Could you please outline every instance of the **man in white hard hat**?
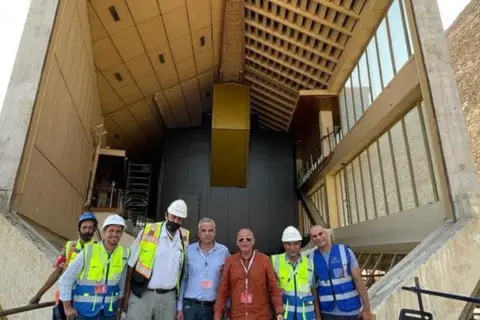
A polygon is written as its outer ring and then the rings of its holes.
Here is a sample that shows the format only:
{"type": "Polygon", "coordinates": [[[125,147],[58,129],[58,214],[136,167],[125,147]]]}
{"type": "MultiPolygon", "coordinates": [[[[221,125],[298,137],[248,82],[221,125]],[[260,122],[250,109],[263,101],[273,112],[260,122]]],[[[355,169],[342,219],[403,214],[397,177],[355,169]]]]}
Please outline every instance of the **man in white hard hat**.
{"type": "Polygon", "coordinates": [[[292,226],[288,226],[284,231],[282,236],[282,240],[285,250],[284,254],[273,255],[271,258],[278,281],[279,285],[283,292],[282,297],[285,311],[283,316],[285,320],[311,320],[320,319],[320,314],[318,300],[315,285],[313,262],[311,256],[302,256],[300,252],[303,237],[301,235],[298,229],[292,226]]]}
{"type": "Polygon", "coordinates": [[[107,217],[102,225],[103,241],[96,243],[86,244],[82,252],[78,254],[66,270],[59,281],[60,291],[60,298],[63,302],[67,318],[84,319],[114,320],[118,318],[121,311],[122,300],[124,291],[129,250],[118,244],[125,227],[125,220],[120,216],[115,214],[107,217]]]}
{"type": "Polygon", "coordinates": [[[177,308],[176,309],[177,296],[180,292],[179,286],[183,273],[189,237],[189,231],[180,227],[187,215],[187,204],[181,199],[172,202],[165,213],[165,221],[157,223],[148,223],[131,246],[131,254],[128,264],[125,305],[123,309],[127,314],[127,320],[141,320],[145,319],[158,320],[175,320],[177,308]]]}

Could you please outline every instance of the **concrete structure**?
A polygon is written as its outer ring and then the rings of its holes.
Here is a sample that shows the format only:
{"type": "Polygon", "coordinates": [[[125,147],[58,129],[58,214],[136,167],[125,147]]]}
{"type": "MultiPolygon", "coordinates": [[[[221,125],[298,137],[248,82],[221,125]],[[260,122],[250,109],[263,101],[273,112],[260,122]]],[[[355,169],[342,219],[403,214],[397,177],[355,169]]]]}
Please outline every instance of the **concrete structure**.
{"type": "MultiPolygon", "coordinates": [[[[401,285],[410,285],[416,275],[425,288],[471,296],[479,280],[480,244],[478,237],[480,213],[480,192],[466,124],[435,0],[276,1],[272,0],[223,1],[219,0],[144,0],[33,0],[0,120],[0,231],[8,235],[0,240],[0,255],[5,256],[0,285],[10,289],[0,292],[0,303],[4,309],[23,305],[48,274],[49,268],[63,241],[76,236],[75,226],[94,178],[100,149],[108,147],[126,150],[134,158],[160,143],[165,129],[199,126],[213,105],[213,82],[231,81],[249,85],[251,112],[257,116],[261,130],[289,131],[296,140],[300,228],[305,232],[311,223],[323,223],[331,229],[334,240],[349,244],[356,251],[368,282],[373,279],[370,294],[377,319],[397,319],[400,308],[416,307],[416,295],[400,290],[401,285]],[[381,280],[375,277],[380,272],[388,272],[381,280]],[[385,263],[382,256],[394,257],[385,263]]],[[[440,319],[457,319],[466,304],[428,296],[425,307],[440,319]]],[[[10,319],[48,319],[50,310],[27,313],[10,319]]],[[[463,72],[457,71],[461,92],[473,81],[463,72]]],[[[464,96],[469,124],[474,124],[469,113],[475,100],[468,92],[464,96]]],[[[479,2],[474,0],[467,10],[474,10],[479,2]]],[[[456,29],[452,28],[447,35],[452,40],[456,29]]],[[[467,12],[459,19],[471,20],[467,12]]],[[[468,50],[459,39],[461,50],[468,50]]]]}

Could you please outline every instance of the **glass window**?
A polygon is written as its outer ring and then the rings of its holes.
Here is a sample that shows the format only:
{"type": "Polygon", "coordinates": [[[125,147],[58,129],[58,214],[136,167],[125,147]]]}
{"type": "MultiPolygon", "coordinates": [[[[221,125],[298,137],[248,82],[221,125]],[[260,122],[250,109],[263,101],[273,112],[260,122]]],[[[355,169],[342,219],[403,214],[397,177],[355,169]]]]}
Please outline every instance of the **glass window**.
{"type": "Polygon", "coordinates": [[[371,91],[367,63],[367,57],[365,52],[364,52],[361,57],[358,64],[360,79],[361,97],[362,95],[363,108],[365,112],[368,107],[369,107],[372,101],[371,96],[371,91]]]}
{"type": "Polygon", "coordinates": [[[399,2],[399,0],[395,0],[392,4],[389,10],[387,15],[390,34],[392,45],[395,67],[397,73],[409,59],[409,55],[407,47],[407,41],[405,31],[405,27],[403,23],[402,14],[399,2]]]}
{"type": "Polygon", "coordinates": [[[359,221],[357,222],[362,222],[366,221],[366,217],[364,200],[363,191],[362,176],[360,170],[360,165],[358,157],[352,161],[352,162],[354,182],[355,184],[355,190],[357,203],[358,213],[358,217],[359,221]]]}
{"type": "Polygon", "coordinates": [[[435,201],[434,194],[432,177],[427,154],[425,140],[425,136],[423,133],[418,107],[414,107],[405,117],[405,124],[407,135],[408,145],[410,152],[416,189],[418,198],[418,202],[420,206],[426,204],[431,203],[435,201]]]}
{"type": "Polygon", "coordinates": [[[398,200],[397,185],[393,167],[393,164],[388,131],[378,140],[380,151],[380,155],[381,167],[384,179],[386,196],[387,200],[388,212],[390,214],[400,211],[398,200]]]}
{"type": "Polygon", "coordinates": [[[381,74],[383,82],[383,87],[386,87],[392,79],[394,75],[393,65],[392,62],[389,41],[386,25],[386,20],[384,19],[380,25],[376,33],[376,36],[380,61],[381,70],[381,74]]]}
{"type": "Polygon", "coordinates": [[[340,114],[342,129],[343,135],[347,134],[348,132],[348,121],[346,108],[345,97],[345,90],[343,87],[339,94],[339,102],[340,114]]]}
{"type": "Polygon", "coordinates": [[[342,196],[342,187],[340,179],[340,173],[335,176],[336,196],[338,213],[339,223],[340,227],[345,225],[344,218],[343,201],[342,196]]]}
{"type": "Polygon", "coordinates": [[[372,188],[372,184],[369,165],[368,152],[365,150],[360,156],[360,166],[363,179],[363,187],[365,198],[365,203],[366,219],[368,220],[375,219],[375,205],[373,192],[372,188]]]}
{"type": "Polygon", "coordinates": [[[380,71],[377,54],[377,48],[375,38],[372,38],[367,48],[367,55],[368,67],[370,76],[372,96],[372,102],[382,91],[382,85],[381,80],[380,71]]]}
{"type": "Polygon", "coordinates": [[[346,177],[348,189],[347,197],[347,201],[349,209],[349,214],[350,212],[349,219],[351,224],[354,224],[358,223],[357,208],[357,204],[356,199],[354,182],[353,177],[352,165],[350,164],[346,166],[346,177]]]}
{"type": "Polygon", "coordinates": [[[380,164],[380,158],[378,152],[378,142],[374,142],[368,149],[368,153],[370,162],[372,183],[373,185],[374,194],[376,209],[377,217],[386,216],[386,209],[384,189],[384,185],[382,172],[380,164]]]}
{"type": "Polygon", "coordinates": [[[414,51],[414,47],[413,46],[411,34],[409,25],[408,18],[406,11],[406,6],[404,1],[402,0],[398,3],[401,5],[403,14],[404,23],[406,27],[408,41],[409,45],[410,53],[411,55],[414,51]]]}
{"type": "Polygon", "coordinates": [[[414,194],[412,185],[411,181],[410,166],[403,131],[402,125],[402,121],[398,121],[391,129],[390,132],[392,140],[393,150],[396,170],[398,182],[398,187],[400,191],[401,209],[402,211],[410,209],[415,207],[414,194]]]}
{"type": "Polygon", "coordinates": [[[353,99],[352,89],[351,82],[351,78],[348,78],[348,79],[345,85],[346,103],[347,116],[348,120],[348,125],[349,131],[351,130],[354,125],[356,121],[355,114],[355,109],[353,99]]]}
{"type": "Polygon", "coordinates": [[[362,115],[363,114],[363,110],[361,93],[361,89],[359,79],[359,75],[358,66],[356,66],[353,71],[351,75],[352,83],[352,92],[355,109],[355,113],[356,121],[358,121],[362,115]]]}

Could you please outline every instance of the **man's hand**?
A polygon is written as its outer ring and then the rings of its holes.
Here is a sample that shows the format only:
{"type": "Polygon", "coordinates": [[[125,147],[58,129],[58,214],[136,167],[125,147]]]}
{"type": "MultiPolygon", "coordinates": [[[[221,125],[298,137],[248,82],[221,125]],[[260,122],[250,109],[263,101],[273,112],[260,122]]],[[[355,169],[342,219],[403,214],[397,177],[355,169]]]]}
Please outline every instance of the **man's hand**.
{"type": "Polygon", "coordinates": [[[176,320],[184,320],[184,315],[183,311],[177,311],[176,316],[176,320]]]}
{"type": "Polygon", "coordinates": [[[29,302],[30,305],[34,304],[38,304],[41,298],[42,297],[40,297],[36,295],[32,297],[29,302]]]}
{"type": "Polygon", "coordinates": [[[67,319],[74,319],[74,317],[78,316],[77,310],[72,307],[70,307],[64,306],[65,316],[66,314],[67,319]]]}
{"type": "Polygon", "coordinates": [[[363,309],[361,313],[362,320],[372,320],[373,318],[372,314],[370,310],[371,309],[363,309]]]}
{"type": "Polygon", "coordinates": [[[277,320],[283,320],[284,319],[282,314],[277,314],[276,319],[277,320]]]}

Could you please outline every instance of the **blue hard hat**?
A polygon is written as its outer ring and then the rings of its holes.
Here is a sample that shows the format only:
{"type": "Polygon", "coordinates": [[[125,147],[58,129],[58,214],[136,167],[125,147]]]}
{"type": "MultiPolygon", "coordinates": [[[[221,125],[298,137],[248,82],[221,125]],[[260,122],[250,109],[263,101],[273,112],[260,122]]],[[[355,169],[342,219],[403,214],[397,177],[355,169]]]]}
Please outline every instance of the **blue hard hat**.
{"type": "Polygon", "coordinates": [[[94,222],[96,227],[98,222],[93,212],[87,211],[86,210],[81,216],[78,222],[79,227],[81,223],[89,220],[94,222]]]}

